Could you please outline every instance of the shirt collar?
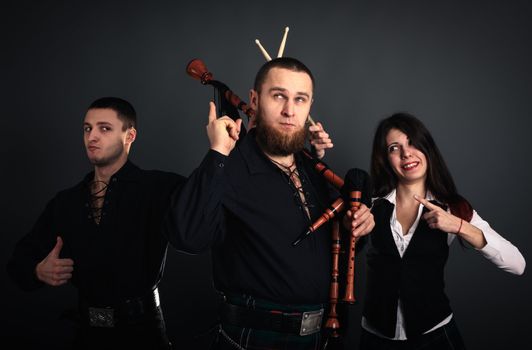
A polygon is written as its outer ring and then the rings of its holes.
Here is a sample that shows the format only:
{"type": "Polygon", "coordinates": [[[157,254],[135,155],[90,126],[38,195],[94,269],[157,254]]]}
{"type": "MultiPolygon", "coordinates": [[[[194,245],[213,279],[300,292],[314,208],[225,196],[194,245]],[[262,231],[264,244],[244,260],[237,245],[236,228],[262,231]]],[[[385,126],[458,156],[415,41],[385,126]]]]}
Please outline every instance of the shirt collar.
{"type": "MultiPolygon", "coordinates": [[[[383,197],[382,198],[386,200],[395,206],[396,204],[396,189],[393,189],[390,193],[383,197]]],[[[430,201],[435,199],[434,197],[430,191],[427,191],[425,198],[426,200],[430,201]]]]}
{"type": "MultiPolygon", "coordinates": [[[[138,173],[139,172],[140,168],[134,164],[128,159],[126,162],[116,173],[111,176],[110,181],[117,181],[113,179],[134,179],[138,173]]],[[[90,173],[85,176],[85,183],[88,183],[94,180],[94,171],[91,171],[90,173]]]]}

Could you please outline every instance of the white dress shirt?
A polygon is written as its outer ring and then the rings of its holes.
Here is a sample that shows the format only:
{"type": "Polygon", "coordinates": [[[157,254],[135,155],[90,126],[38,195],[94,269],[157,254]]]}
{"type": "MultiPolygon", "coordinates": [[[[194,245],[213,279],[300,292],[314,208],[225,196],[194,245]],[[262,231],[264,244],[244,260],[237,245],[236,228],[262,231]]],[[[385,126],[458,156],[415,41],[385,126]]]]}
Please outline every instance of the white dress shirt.
{"type": "MultiPolygon", "coordinates": [[[[520,275],[524,272],[526,263],[522,255],[519,251],[512,243],[505,239],[490,227],[488,223],[481,218],[476,211],[473,211],[473,215],[470,223],[482,231],[487,243],[482,249],[477,249],[482,255],[504,271],[520,275]]],[[[423,205],[419,205],[417,217],[415,221],[407,233],[403,235],[403,229],[397,218],[396,209],[396,191],[395,189],[383,198],[389,201],[394,207],[392,215],[390,219],[390,226],[393,238],[401,258],[402,258],[408,246],[419,223],[423,209],[423,205]]],[[[366,330],[380,337],[395,340],[407,340],[403,315],[402,311],[401,302],[399,298],[398,303],[395,335],[392,339],[381,334],[368,323],[364,316],[362,319],[362,327],[366,330]]],[[[453,316],[452,313],[425,333],[426,334],[450,322],[453,316]]],[[[448,233],[447,243],[450,245],[457,236],[452,233],[448,233]]],[[[431,193],[427,193],[426,200],[433,200],[434,198],[431,193]]]]}

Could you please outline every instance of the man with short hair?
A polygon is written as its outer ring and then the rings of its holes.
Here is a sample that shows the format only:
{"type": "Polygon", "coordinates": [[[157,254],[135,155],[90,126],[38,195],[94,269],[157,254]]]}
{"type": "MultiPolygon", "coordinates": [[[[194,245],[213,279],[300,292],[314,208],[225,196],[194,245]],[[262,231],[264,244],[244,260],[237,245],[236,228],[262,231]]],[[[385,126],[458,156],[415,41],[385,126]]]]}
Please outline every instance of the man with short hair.
{"type": "Polygon", "coordinates": [[[48,204],[31,231],[19,241],[8,264],[8,271],[13,280],[24,290],[36,289],[45,285],[58,286],[70,282],[78,289],[80,330],[75,348],[92,349],[170,349],[171,345],[168,340],[158,295],[157,287],[162,276],[168,243],[162,229],[163,217],[168,205],[170,193],[184,181],[183,177],[167,172],[142,170],[128,160],[129,151],[137,135],[135,110],[129,102],[115,97],[106,97],[94,101],[87,110],[83,125],[84,140],[87,156],[95,169],[74,187],[59,192],[48,204]]]}
{"type": "MultiPolygon", "coordinates": [[[[191,175],[180,192],[173,195],[173,203],[168,220],[169,240],[175,246],[192,254],[212,248],[215,287],[223,294],[225,300],[220,313],[221,321],[217,343],[219,349],[318,349],[320,345],[320,331],[324,305],[327,303],[331,276],[331,245],[330,224],[324,225],[296,247],[291,243],[316,220],[335,198],[322,177],[302,153],[307,135],[306,125],[313,99],[314,79],[309,69],[296,59],[284,57],[268,61],[258,72],[254,87],[250,92],[250,106],[257,111],[256,126],[240,139],[241,120],[235,122],[226,116],[216,119],[215,105],[211,102],[207,132],[211,147],[201,164],[191,175]]],[[[343,225],[356,236],[369,232],[374,225],[373,216],[364,204],[355,216],[349,211],[343,225]]]]}

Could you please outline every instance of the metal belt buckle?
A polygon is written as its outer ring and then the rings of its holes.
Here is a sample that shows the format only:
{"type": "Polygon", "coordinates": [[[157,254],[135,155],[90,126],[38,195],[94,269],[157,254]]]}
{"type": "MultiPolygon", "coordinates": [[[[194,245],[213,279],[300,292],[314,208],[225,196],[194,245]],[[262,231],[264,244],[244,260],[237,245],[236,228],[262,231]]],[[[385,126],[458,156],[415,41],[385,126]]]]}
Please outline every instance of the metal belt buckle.
{"type": "Polygon", "coordinates": [[[114,317],[114,310],[111,308],[100,308],[88,307],[89,315],[89,322],[90,326],[95,327],[105,327],[109,328],[115,326],[114,317]]]}
{"type": "Polygon", "coordinates": [[[315,311],[304,312],[302,315],[302,319],[300,331],[300,336],[309,335],[320,331],[321,325],[324,309],[322,309],[315,311]]]}

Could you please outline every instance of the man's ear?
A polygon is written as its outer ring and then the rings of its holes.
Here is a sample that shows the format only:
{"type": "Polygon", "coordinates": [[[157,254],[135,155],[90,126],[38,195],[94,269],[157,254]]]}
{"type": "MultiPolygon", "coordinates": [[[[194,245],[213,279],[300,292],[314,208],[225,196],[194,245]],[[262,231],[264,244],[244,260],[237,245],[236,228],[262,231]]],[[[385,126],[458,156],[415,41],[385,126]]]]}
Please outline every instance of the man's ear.
{"type": "Polygon", "coordinates": [[[258,94],[254,89],[250,89],[249,95],[249,99],[250,107],[256,111],[257,110],[258,94]]]}
{"type": "Polygon", "coordinates": [[[137,132],[135,128],[132,127],[127,129],[126,140],[127,143],[132,143],[135,141],[137,132]]]}

